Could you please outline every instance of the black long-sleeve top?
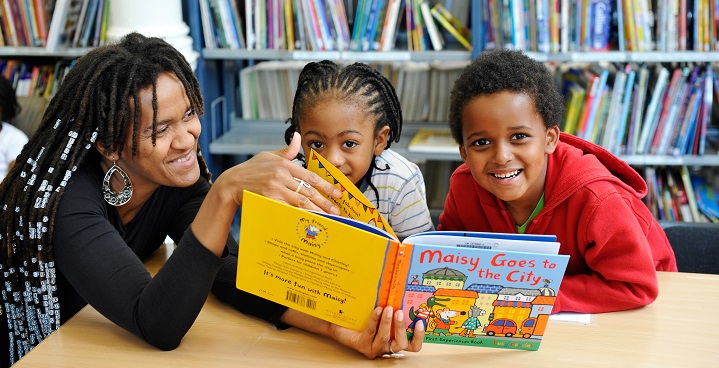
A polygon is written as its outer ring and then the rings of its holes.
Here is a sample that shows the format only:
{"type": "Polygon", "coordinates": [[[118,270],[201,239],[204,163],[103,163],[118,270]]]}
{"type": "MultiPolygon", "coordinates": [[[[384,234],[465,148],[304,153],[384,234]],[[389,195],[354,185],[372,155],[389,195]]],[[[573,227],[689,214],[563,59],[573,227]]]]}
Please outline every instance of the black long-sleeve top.
{"type": "Polygon", "coordinates": [[[237,244],[229,234],[224,255],[219,258],[202,246],[189,228],[211,186],[204,177],[189,188],[160,187],[143,206],[129,224],[123,224],[116,209],[103,200],[101,188],[103,174],[98,164],[87,164],[74,174],[61,199],[55,222],[53,244],[58,276],[58,288],[62,324],[88,303],[113,322],[159,348],[167,350],[176,348],[195,320],[211,290],[222,301],[230,304],[240,311],[277,325],[286,308],[236,289],[237,244]],[[142,262],[160,247],[167,234],[179,245],[155,276],[151,277],[142,262]]]}

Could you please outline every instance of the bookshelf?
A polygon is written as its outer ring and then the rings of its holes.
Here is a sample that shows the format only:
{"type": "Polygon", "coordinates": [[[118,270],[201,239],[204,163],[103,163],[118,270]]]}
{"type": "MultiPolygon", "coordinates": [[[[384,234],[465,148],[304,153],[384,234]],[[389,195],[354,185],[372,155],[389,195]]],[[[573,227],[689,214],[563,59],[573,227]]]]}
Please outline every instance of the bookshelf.
{"type": "Polygon", "coordinates": [[[25,47],[11,46],[2,46],[0,49],[0,58],[22,58],[27,57],[29,58],[33,57],[52,58],[76,58],[82,56],[92,48],[73,48],[61,49],[50,51],[41,47],[31,47],[23,46],[25,47]]]}
{"type": "MultiPolygon", "coordinates": [[[[357,61],[370,63],[423,62],[449,62],[470,60],[482,50],[499,45],[523,48],[529,56],[552,67],[575,64],[653,65],[664,64],[676,66],[693,64],[710,65],[719,61],[719,42],[715,39],[705,39],[707,47],[695,52],[692,42],[683,49],[671,44],[664,33],[677,37],[676,24],[656,22],[653,26],[644,25],[652,31],[647,44],[631,43],[629,34],[623,35],[627,42],[618,42],[622,32],[630,32],[629,26],[616,19],[617,9],[613,10],[610,36],[601,50],[593,48],[589,38],[586,45],[581,42],[561,42],[564,38],[571,39],[577,29],[591,26],[577,21],[579,10],[569,7],[576,3],[552,0],[531,2],[472,0],[470,4],[468,25],[472,33],[472,51],[457,47],[436,51],[406,51],[396,48],[390,51],[359,51],[255,50],[206,47],[202,49],[202,59],[216,68],[219,79],[214,86],[217,99],[210,118],[217,121],[210,122],[213,138],[209,144],[209,150],[215,157],[228,156],[246,157],[264,150],[273,150],[284,145],[283,133],[286,128],[283,120],[241,119],[242,103],[239,87],[239,73],[243,68],[256,65],[263,61],[313,61],[325,59],[337,61],[357,61]],[[549,24],[571,24],[567,34],[558,31],[549,35],[550,47],[543,52],[539,52],[542,22],[532,22],[532,16],[519,17],[525,20],[526,39],[521,42],[507,42],[508,38],[501,40],[502,31],[506,37],[508,29],[490,28],[498,26],[487,17],[493,15],[488,9],[489,4],[514,4],[524,3],[529,11],[535,11],[538,3],[556,4],[559,14],[549,16],[549,24]],[[569,13],[568,19],[563,18],[561,12],[569,13]]],[[[665,155],[617,154],[620,158],[640,170],[647,167],[666,167],[719,168],[719,157],[713,149],[702,155],[665,155]]],[[[411,152],[406,147],[420,128],[438,129],[445,125],[405,119],[402,140],[392,148],[411,160],[456,162],[460,160],[459,154],[411,152]]],[[[696,27],[704,27],[709,35],[716,35],[718,18],[709,22],[697,16],[696,27]]],[[[708,122],[707,137],[715,141],[719,138],[716,116],[708,122]]],[[[699,0],[694,3],[706,3],[709,7],[696,14],[714,14],[715,1],[699,0]]],[[[664,9],[647,7],[648,15],[665,14],[664,9]]],[[[623,1],[596,0],[588,3],[611,3],[614,8],[623,1]]],[[[202,30],[195,41],[203,44],[202,30]]],[[[632,0],[637,3],[649,4],[647,0],[632,0]]],[[[425,179],[434,174],[425,172],[425,179]]]]}

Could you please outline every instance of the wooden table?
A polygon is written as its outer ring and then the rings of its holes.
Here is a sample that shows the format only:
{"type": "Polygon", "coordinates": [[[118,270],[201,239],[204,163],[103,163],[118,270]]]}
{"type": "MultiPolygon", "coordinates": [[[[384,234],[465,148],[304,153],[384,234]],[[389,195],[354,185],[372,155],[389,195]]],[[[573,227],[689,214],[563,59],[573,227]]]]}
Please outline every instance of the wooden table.
{"type": "MultiPolygon", "coordinates": [[[[719,275],[659,272],[660,296],[652,305],[636,310],[592,315],[591,324],[551,321],[539,350],[534,352],[486,348],[473,348],[425,343],[422,352],[410,354],[400,361],[383,359],[369,360],[333,341],[296,329],[277,331],[266,323],[243,315],[210,297],[198,318],[178,349],[168,352],[160,351],[113,324],[89,306],[85,308],[12,367],[299,367],[370,367],[400,364],[427,367],[539,366],[544,367],[672,367],[718,366],[719,358],[719,275]]],[[[161,251],[147,266],[155,270],[168,254],[161,251]]]]}

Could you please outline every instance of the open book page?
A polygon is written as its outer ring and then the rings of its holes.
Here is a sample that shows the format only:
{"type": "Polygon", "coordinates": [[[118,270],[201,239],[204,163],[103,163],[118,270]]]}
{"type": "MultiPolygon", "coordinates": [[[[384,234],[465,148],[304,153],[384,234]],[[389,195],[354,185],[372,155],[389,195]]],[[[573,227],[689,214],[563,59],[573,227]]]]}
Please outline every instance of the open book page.
{"type": "Polygon", "coordinates": [[[338,206],[342,216],[360,221],[377,227],[392,235],[395,240],[397,237],[387,221],[368,199],[364,195],[344,174],[320,155],[312,150],[306,159],[307,169],[317,174],[324,179],[338,188],[342,191],[342,197],[338,199],[328,196],[326,197],[338,206]]]}
{"type": "Polygon", "coordinates": [[[410,242],[414,244],[423,244],[453,246],[461,248],[470,248],[500,250],[553,254],[557,254],[560,245],[554,236],[538,235],[529,235],[515,236],[511,234],[496,233],[435,231],[418,234],[406,238],[403,242],[410,242]]]}

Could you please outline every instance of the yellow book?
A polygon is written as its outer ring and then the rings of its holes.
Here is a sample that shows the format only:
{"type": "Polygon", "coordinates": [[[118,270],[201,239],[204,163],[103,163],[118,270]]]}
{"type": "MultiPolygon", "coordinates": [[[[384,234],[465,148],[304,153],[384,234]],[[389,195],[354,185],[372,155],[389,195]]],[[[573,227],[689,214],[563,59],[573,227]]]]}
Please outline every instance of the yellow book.
{"type": "Polygon", "coordinates": [[[565,119],[565,123],[563,131],[570,134],[576,135],[577,122],[580,115],[585,96],[585,90],[576,84],[572,84],[568,89],[569,98],[567,101],[567,105],[565,119]]]}
{"type": "Polygon", "coordinates": [[[413,152],[438,153],[457,154],[459,151],[459,144],[454,139],[450,131],[446,129],[436,130],[438,129],[430,129],[420,128],[408,145],[408,151],[413,152]]]}
{"type": "Polygon", "coordinates": [[[239,289],[341,326],[359,331],[365,328],[373,309],[377,306],[390,306],[405,313],[406,327],[411,336],[417,323],[423,323],[429,333],[424,342],[477,346],[493,346],[513,349],[536,350],[539,346],[568,261],[569,256],[557,254],[559,246],[554,236],[538,235],[458,232],[427,232],[410,236],[401,243],[388,234],[370,225],[343,217],[309,211],[245,191],[243,201],[236,285],[239,289]],[[495,334],[503,336],[517,335],[503,346],[497,346],[495,334]],[[498,320],[514,322],[515,331],[505,330],[498,320]],[[475,285],[488,285],[481,295],[475,290],[475,285]],[[520,303],[513,302],[519,293],[523,295],[520,303]]]}
{"type": "Polygon", "coordinates": [[[637,51],[639,50],[638,46],[637,31],[635,23],[633,0],[624,0],[622,4],[624,12],[624,31],[627,51],[637,51]]]}
{"type": "Polygon", "coordinates": [[[464,31],[467,29],[464,26],[457,28],[451,22],[446,16],[446,14],[450,14],[441,4],[437,4],[430,11],[432,15],[437,21],[441,25],[469,51],[473,50],[470,40],[470,35],[464,31]]]}
{"type": "Polygon", "coordinates": [[[331,201],[340,209],[341,216],[357,220],[374,226],[388,233],[395,239],[398,238],[386,220],[370,201],[363,194],[342,172],[312,149],[308,157],[306,159],[307,169],[317,174],[331,184],[335,185],[342,193],[342,197],[339,199],[329,196],[325,196],[331,201]]]}

